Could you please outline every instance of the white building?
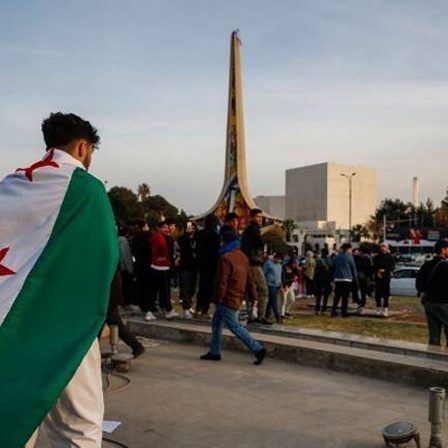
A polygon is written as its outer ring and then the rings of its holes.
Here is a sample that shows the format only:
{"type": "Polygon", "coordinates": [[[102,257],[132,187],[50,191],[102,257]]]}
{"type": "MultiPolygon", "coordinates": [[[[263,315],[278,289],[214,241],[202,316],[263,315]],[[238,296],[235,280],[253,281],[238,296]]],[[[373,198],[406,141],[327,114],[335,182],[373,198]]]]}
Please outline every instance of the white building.
{"type": "Polygon", "coordinates": [[[351,225],[365,224],[376,209],[376,173],[374,169],[331,163],[319,164],[286,170],[286,218],[296,221],[335,221],[339,227],[347,229],[349,225],[350,205],[350,189],[351,191],[351,225]]]}
{"type": "Polygon", "coordinates": [[[301,251],[304,240],[311,245],[314,249],[318,250],[326,245],[331,248],[335,247],[348,238],[348,228],[357,225],[364,225],[375,212],[377,200],[376,173],[374,169],[331,163],[330,162],[286,170],[285,218],[295,221],[298,227],[293,236],[301,251]]]}

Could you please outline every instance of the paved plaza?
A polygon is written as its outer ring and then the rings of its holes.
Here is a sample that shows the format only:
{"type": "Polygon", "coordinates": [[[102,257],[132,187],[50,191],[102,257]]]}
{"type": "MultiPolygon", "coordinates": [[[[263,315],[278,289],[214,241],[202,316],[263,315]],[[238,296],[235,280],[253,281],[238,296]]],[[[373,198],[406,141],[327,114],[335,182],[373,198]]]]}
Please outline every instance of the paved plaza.
{"type": "MultiPolygon", "coordinates": [[[[374,448],[384,446],[380,431],[384,426],[397,421],[408,421],[418,425],[422,438],[422,446],[427,446],[429,441],[428,406],[428,394],[426,390],[367,378],[308,367],[268,358],[262,366],[252,366],[252,356],[248,353],[224,351],[222,362],[205,362],[197,359],[205,350],[191,345],[143,340],[147,348],[146,354],[133,363],[131,371],[124,375],[130,379],[130,385],[124,378],[112,377],[106,397],[106,420],[117,420],[122,422],[121,426],[109,437],[131,448],[188,448],[269,448],[275,447],[288,448],[374,448]]],[[[105,441],[105,447],[114,445],[105,441]]]]}

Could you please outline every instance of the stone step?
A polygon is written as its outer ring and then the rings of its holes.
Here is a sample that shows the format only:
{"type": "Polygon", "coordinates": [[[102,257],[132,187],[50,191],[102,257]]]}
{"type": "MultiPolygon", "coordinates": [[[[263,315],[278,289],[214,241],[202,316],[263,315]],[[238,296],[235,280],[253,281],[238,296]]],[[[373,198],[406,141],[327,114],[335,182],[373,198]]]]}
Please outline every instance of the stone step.
{"type": "MultiPolygon", "coordinates": [[[[433,386],[448,387],[448,359],[444,351],[430,348],[422,344],[416,344],[397,341],[360,337],[341,333],[302,329],[294,331],[277,327],[261,327],[249,326],[251,333],[268,348],[268,356],[304,365],[388,380],[427,388],[433,386]],[[388,350],[381,350],[385,345],[388,350]]],[[[141,316],[134,316],[128,320],[128,324],[133,332],[140,336],[157,339],[186,343],[207,347],[210,341],[211,329],[210,322],[206,325],[193,321],[186,322],[161,320],[146,323],[141,316]]],[[[223,349],[247,351],[247,349],[226,329],[223,334],[223,349]]]]}
{"type": "MultiPolygon", "coordinates": [[[[428,359],[448,362],[448,350],[444,347],[439,347],[429,346],[425,344],[402,341],[364,336],[347,333],[307,328],[300,328],[276,325],[271,327],[260,325],[256,331],[263,333],[319,342],[323,342],[337,345],[341,345],[364,349],[403,355],[408,355],[428,359]]],[[[254,331],[255,324],[248,327],[251,331],[254,331]]]]}
{"type": "MultiPolygon", "coordinates": [[[[252,332],[283,336],[292,338],[323,342],[339,345],[343,345],[370,350],[381,351],[398,354],[410,355],[430,359],[448,362],[448,347],[441,347],[429,346],[425,344],[364,336],[348,333],[308,328],[301,328],[285,325],[269,325],[251,324],[247,328],[252,332]]],[[[191,323],[210,327],[212,321],[204,319],[187,320],[180,318],[175,318],[170,322],[191,323]]]]}

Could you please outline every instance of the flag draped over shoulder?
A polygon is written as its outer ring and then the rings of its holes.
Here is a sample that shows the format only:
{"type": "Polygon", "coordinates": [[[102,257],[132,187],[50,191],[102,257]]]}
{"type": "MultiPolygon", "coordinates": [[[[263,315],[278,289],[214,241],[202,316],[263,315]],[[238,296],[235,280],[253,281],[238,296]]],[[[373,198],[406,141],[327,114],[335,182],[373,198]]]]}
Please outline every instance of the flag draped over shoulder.
{"type": "Polygon", "coordinates": [[[21,448],[55,403],[60,394],[71,378],[103,325],[109,300],[110,284],[118,262],[117,239],[112,211],[105,189],[100,181],[85,171],[81,163],[63,151],[51,149],[43,159],[27,168],[20,169],[0,181],[0,447],[21,448]]]}

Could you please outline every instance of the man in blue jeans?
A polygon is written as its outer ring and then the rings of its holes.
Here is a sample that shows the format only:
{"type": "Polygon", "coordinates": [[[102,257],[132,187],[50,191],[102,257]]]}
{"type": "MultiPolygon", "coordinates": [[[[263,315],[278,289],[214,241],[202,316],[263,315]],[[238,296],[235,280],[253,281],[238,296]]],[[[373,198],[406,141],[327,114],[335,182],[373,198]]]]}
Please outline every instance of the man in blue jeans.
{"type": "Polygon", "coordinates": [[[337,307],[341,298],[342,298],[341,309],[341,316],[344,318],[351,316],[348,312],[348,301],[350,293],[353,289],[354,282],[357,282],[357,273],[355,263],[352,256],[352,247],[350,243],[344,243],[341,247],[340,253],[333,259],[333,274],[335,289],[331,315],[331,317],[337,317],[337,307]]]}
{"type": "Polygon", "coordinates": [[[268,324],[272,324],[270,319],[271,310],[278,324],[282,324],[282,319],[279,312],[278,303],[280,291],[282,284],[282,266],[283,254],[278,253],[273,256],[273,259],[269,259],[264,263],[263,270],[268,287],[268,303],[266,309],[263,323],[268,324]]]}
{"type": "Polygon", "coordinates": [[[222,236],[224,243],[220,250],[215,297],[215,310],[212,321],[212,338],[208,352],[200,357],[200,359],[210,361],[221,361],[221,345],[223,324],[225,324],[231,332],[243,342],[256,357],[254,364],[259,366],[263,361],[267,350],[258,342],[250,334],[241,324],[238,318],[238,311],[241,307],[247,290],[251,304],[256,303],[256,291],[252,278],[248,259],[240,249],[240,244],[234,232],[225,232],[222,236]]]}

